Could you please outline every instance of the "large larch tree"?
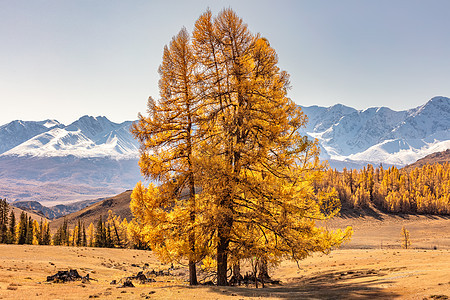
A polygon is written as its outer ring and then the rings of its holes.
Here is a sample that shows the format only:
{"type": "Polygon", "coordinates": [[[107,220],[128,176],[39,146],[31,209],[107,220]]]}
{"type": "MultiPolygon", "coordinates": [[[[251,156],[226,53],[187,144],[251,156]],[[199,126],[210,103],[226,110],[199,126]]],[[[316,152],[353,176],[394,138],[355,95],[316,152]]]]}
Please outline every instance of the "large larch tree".
{"type": "Polygon", "coordinates": [[[195,208],[195,149],[199,135],[198,124],[199,100],[196,93],[196,61],[194,57],[189,35],[184,27],[172,40],[169,46],[164,47],[163,61],[159,69],[160,77],[159,85],[161,98],[157,102],[150,98],[148,104],[149,117],[139,116],[140,122],[133,125],[133,132],[142,144],[141,169],[145,176],[163,183],[159,188],[151,187],[145,193],[151,193],[143,203],[142,192],[143,188],[140,184],[134,192],[136,201],[132,206],[133,212],[140,222],[150,225],[152,231],[149,235],[152,248],[169,260],[185,257],[189,259],[189,276],[191,285],[197,285],[196,269],[195,264],[200,260],[196,255],[196,236],[194,225],[196,217],[195,208]],[[141,210],[145,207],[152,210],[150,220],[147,211],[141,210]]]}
{"type": "MultiPolygon", "coordinates": [[[[249,31],[247,25],[230,9],[224,9],[215,19],[209,10],[200,16],[195,25],[191,44],[194,75],[189,77],[189,87],[195,100],[195,125],[190,133],[192,152],[186,151],[188,133],[183,134],[182,142],[173,143],[173,137],[184,130],[183,123],[176,121],[177,127],[164,135],[158,134],[174,120],[154,108],[165,103],[165,85],[160,84],[162,98],[159,102],[149,101],[149,118],[141,117],[133,131],[142,143],[141,167],[143,174],[161,181],[160,187],[137,185],[132,196],[133,212],[147,230],[149,239],[157,248],[164,244],[165,252],[177,257],[198,258],[214,255],[217,266],[217,285],[227,285],[227,272],[229,264],[255,256],[274,263],[286,257],[298,260],[315,251],[327,251],[349,238],[352,230],[330,232],[315,226],[315,222],[335,215],[339,209],[336,191],[332,190],[316,193],[312,182],[320,177],[324,167],[319,161],[317,144],[301,135],[298,130],[306,124],[307,119],[298,106],[287,97],[289,78],[287,73],[279,69],[277,54],[266,39],[249,31]],[[192,175],[193,188],[202,191],[188,200],[175,196],[172,190],[184,187],[178,183],[192,175]],[[171,153],[183,153],[183,164],[187,161],[186,154],[191,153],[194,168],[172,167],[181,160],[171,153]],[[189,244],[192,233],[196,235],[194,247],[184,247],[189,244]],[[166,164],[171,167],[161,176],[161,164],[166,164]],[[176,179],[175,183],[170,181],[174,175],[176,179]],[[156,125],[154,119],[161,120],[156,125]]],[[[183,115],[188,111],[185,106],[177,105],[173,114],[183,115]]],[[[186,82],[174,82],[174,89],[182,89],[186,82]]],[[[161,66],[165,65],[166,51],[161,66]]]]}

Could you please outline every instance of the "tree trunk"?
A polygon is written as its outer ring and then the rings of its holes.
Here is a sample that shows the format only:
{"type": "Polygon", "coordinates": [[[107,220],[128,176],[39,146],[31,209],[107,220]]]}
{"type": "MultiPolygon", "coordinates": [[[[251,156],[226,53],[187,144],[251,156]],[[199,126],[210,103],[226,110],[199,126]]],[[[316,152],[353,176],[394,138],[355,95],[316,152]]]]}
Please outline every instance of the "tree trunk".
{"type": "Polygon", "coordinates": [[[234,264],[232,269],[233,275],[234,276],[237,278],[240,278],[242,276],[240,272],[240,263],[239,261],[235,264],[234,264]]]}
{"type": "Polygon", "coordinates": [[[220,286],[226,286],[228,285],[227,278],[227,266],[228,252],[227,254],[229,242],[228,234],[226,234],[224,229],[223,228],[219,228],[218,233],[218,237],[219,239],[217,249],[217,285],[220,286]]]}
{"type": "Polygon", "coordinates": [[[268,266],[267,259],[263,257],[264,258],[261,258],[259,265],[259,277],[265,279],[270,279],[270,276],[268,274],[268,266]]]}
{"type": "MultiPolygon", "coordinates": [[[[189,262],[189,281],[190,285],[198,285],[197,277],[196,272],[196,262],[193,257],[195,256],[195,245],[196,241],[195,232],[192,224],[192,228],[188,238],[191,252],[189,262]]],[[[195,206],[195,186],[193,174],[192,170],[192,166],[190,156],[189,161],[190,172],[189,176],[190,186],[190,220],[193,225],[196,217],[195,206]]],[[[190,148],[190,144],[189,142],[189,150],[190,148]]]]}
{"type": "Polygon", "coordinates": [[[189,261],[189,284],[192,285],[196,285],[198,284],[196,272],[196,266],[195,262],[191,261],[189,261]]]}
{"type": "Polygon", "coordinates": [[[258,277],[260,278],[262,285],[263,289],[265,286],[265,281],[270,279],[269,275],[268,274],[268,266],[267,259],[264,257],[262,257],[259,263],[259,273],[258,277]]]}

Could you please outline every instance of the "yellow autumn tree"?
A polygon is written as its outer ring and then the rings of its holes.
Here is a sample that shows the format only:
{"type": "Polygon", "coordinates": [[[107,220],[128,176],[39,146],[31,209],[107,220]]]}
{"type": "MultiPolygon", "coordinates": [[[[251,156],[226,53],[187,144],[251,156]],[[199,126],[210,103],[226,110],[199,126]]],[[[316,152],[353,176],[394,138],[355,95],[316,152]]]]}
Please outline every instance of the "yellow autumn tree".
{"type": "Polygon", "coordinates": [[[139,183],[133,191],[131,207],[136,221],[140,223],[152,247],[166,260],[188,258],[191,263],[214,254],[217,267],[217,285],[227,285],[228,264],[255,256],[274,262],[287,257],[298,260],[315,251],[326,251],[339,245],[351,236],[351,228],[333,232],[315,227],[315,222],[335,215],[339,208],[336,191],[332,189],[316,192],[313,185],[325,167],[319,163],[317,143],[310,141],[299,133],[299,129],[306,124],[306,117],[295,103],[287,97],[289,78],[287,73],[279,69],[277,54],[266,39],[249,31],[247,25],[230,9],[225,9],[214,18],[209,10],[201,15],[195,24],[191,44],[184,29],[164,51],[160,83],[161,99],[157,101],[149,100],[149,117],[140,116],[140,120],[132,129],[142,146],[140,166],[144,175],[159,181],[159,186],[152,184],[147,188],[139,183]],[[187,55],[178,55],[175,50],[178,44],[189,50],[189,64],[182,66],[187,55]],[[184,198],[182,191],[186,189],[190,192],[184,198]],[[165,70],[170,61],[170,70],[165,70]],[[195,194],[195,188],[202,192],[195,194]]]}
{"type": "MultiPolygon", "coordinates": [[[[188,32],[183,28],[164,49],[163,60],[159,69],[160,77],[159,85],[160,89],[160,97],[159,102],[149,98],[148,107],[149,117],[139,116],[139,123],[134,124],[133,132],[142,144],[140,165],[143,174],[147,177],[158,181],[164,186],[170,189],[163,192],[150,186],[148,192],[153,194],[145,200],[139,200],[153,209],[164,207],[171,210],[162,212],[163,215],[167,214],[171,220],[167,221],[162,217],[147,223],[156,227],[170,225],[165,231],[176,232],[176,238],[157,244],[152,243],[152,248],[160,253],[168,251],[175,251],[189,260],[189,277],[191,285],[197,285],[196,266],[198,259],[196,252],[196,234],[194,228],[196,213],[195,180],[194,176],[195,170],[194,158],[199,132],[198,122],[199,100],[196,94],[196,64],[188,32]],[[173,244],[176,249],[170,249],[173,244]]],[[[133,211],[140,221],[145,220],[138,211],[135,204],[131,204],[133,211]]],[[[140,198],[144,195],[138,192],[143,190],[140,186],[134,192],[134,199],[140,198]]]]}
{"type": "Polygon", "coordinates": [[[410,235],[409,231],[404,227],[406,226],[402,226],[401,233],[401,245],[403,249],[407,249],[409,248],[411,244],[410,239],[410,235]]]}

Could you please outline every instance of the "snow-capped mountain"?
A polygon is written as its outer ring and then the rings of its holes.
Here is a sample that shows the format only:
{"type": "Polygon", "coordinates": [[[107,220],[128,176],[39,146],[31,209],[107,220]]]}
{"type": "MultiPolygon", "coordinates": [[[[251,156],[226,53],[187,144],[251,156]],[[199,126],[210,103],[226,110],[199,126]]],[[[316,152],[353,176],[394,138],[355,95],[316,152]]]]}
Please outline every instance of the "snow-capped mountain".
{"type": "MultiPolygon", "coordinates": [[[[22,156],[45,157],[58,157],[71,155],[79,158],[106,157],[118,159],[134,158],[138,158],[138,144],[129,131],[132,122],[129,121],[118,124],[110,121],[105,117],[98,117],[84,116],[67,126],[65,126],[55,121],[56,125],[49,127],[49,122],[45,121],[31,125],[22,129],[23,133],[18,134],[19,137],[29,137],[19,140],[23,143],[9,143],[14,146],[0,153],[3,156],[22,156]],[[34,130],[27,130],[28,127],[34,130]]],[[[3,131],[0,129],[0,139],[3,131]]],[[[15,121],[23,124],[25,122],[19,121],[15,121]]]]}
{"type": "Polygon", "coordinates": [[[53,120],[46,120],[41,122],[15,121],[0,127],[0,198],[6,198],[10,201],[38,201],[43,204],[51,205],[101,197],[116,194],[132,188],[138,181],[143,180],[138,165],[138,144],[130,132],[131,120],[118,124],[110,121],[104,117],[84,116],[67,126],[53,120]]]}
{"type": "Polygon", "coordinates": [[[317,138],[322,149],[322,159],[329,159],[331,166],[336,165],[340,166],[371,163],[377,165],[381,163],[402,166],[412,163],[421,158],[434,152],[450,149],[450,99],[445,97],[434,97],[425,104],[419,107],[405,111],[394,111],[386,107],[358,110],[341,105],[337,105],[327,108],[315,106],[301,108],[310,119],[304,132],[313,138],[317,138]]]}
{"type": "Polygon", "coordinates": [[[17,146],[35,136],[57,127],[61,126],[63,125],[55,120],[48,120],[36,122],[34,121],[24,121],[16,120],[4,125],[0,126],[0,154],[5,152],[17,146]]]}

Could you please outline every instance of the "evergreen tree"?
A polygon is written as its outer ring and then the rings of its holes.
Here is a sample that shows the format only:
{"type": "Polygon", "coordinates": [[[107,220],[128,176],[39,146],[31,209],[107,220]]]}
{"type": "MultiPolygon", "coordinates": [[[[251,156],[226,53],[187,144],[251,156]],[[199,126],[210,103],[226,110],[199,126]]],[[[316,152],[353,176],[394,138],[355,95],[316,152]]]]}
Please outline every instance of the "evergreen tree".
{"type": "Polygon", "coordinates": [[[29,216],[28,219],[27,223],[26,221],[27,228],[25,242],[25,244],[33,244],[33,240],[34,236],[33,231],[33,219],[32,221],[31,216],[29,216]]]}
{"type": "Polygon", "coordinates": [[[22,211],[21,213],[19,222],[16,228],[17,243],[20,244],[25,244],[27,243],[28,229],[28,217],[26,213],[22,211]]]}
{"type": "Polygon", "coordinates": [[[0,243],[7,243],[8,241],[8,222],[9,206],[6,200],[7,199],[0,199],[0,243]]]}
{"type": "Polygon", "coordinates": [[[44,223],[42,219],[43,218],[41,218],[39,226],[39,231],[38,244],[40,245],[44,245],[43,240],[45,232],[44,223]]]}
{"type": "Polygon", "coordinates": [[[85,226],[84,222],[83,221],[82,228],[82,246],[85,247],[87,246],[87,240],[85,226]]]}
{"type": "Polygon", "coordinates": [[[43,227],[42,244],[43,245],[50,245],[51,241],[51,235],[49,225],[47,222],[45,222],[43,227]]]}
{"type": "Polygon", "coordinates": [[[107,224],[106,229],[106,234],[105,247],[110,248],[114,247],[114,244],[112,239],[111,228],[109,224],[107,224]]]}
{"type": "Polygon", "coordinates": [[[68,229],[68,223],[65,217],[64,218],[63,223],[61,227],[61,245],[63,245],[68,246],[69,244],[70,237],[70,233],[68,229]]]}
{"type": "Polygon", "coordinates": [[[15,215],[13,210],[12,209],[10,215],[9,219],[8,238],[8,243],[10,244],[14,244],[16,241],[16,236],[15,232],[16,224],[16,220],[15,215]]]}
{"type": "Polygon", "coordinates": [[[62,227],[60,226],[57,230],[55,234],[53,236],[53,245],[57,246],[62,245],[62,239],[63,241],[62,234],[62,227]]]}
{"type": "Polygon", "coordinates": [[[104,223],[102,219],[102,217],[101,215],[98,221],[95,233],[95,239],[94,246],[97,247],[106,247],[106,242],[107,244],[106,237],[106,229],[104,225],[104,223]]]}
{"type": "MultiPolygon", "coordinates": [[[[78,219],[77,231],[76,246],[82,246],[83,242],[83,235],[81,219],[78,219]]],[[[75,235],[75,232],[74,233],[75,235]]]]}

